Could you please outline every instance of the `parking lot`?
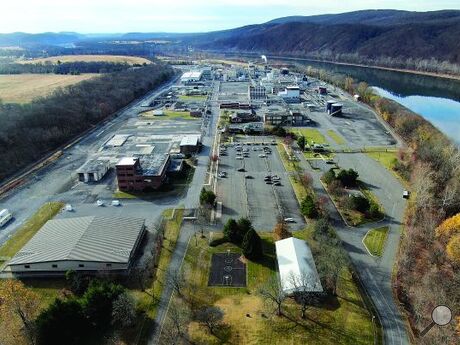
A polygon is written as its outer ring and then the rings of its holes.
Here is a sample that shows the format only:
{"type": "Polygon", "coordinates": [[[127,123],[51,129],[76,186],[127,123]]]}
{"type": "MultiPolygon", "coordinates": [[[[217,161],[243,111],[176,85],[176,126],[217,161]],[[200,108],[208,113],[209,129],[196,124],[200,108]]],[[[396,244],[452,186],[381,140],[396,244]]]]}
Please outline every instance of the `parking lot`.
{"type": "MultiPolygon", "coordinates": [[[[315,91],[307,90],[304,96],[308,103],[316,105],[307,115],[317,124],[316,128],[324,135],[328,138],[327,130],[333,130],[344,138],[346,142],[345,146],[354,149],[366,147],[383,146],[395,145],[396,141],[381,122],[376,117],[372,111],[363,105],[343,96],[339,96],[335,94],[323,95],[317,95],[315,91]],[[326,100],[334,100],[343,104],[343,114],[339,116],[331,116],[326,113],[326,100]]],[[[328,140],[332,147],[339,146],[332,140],[328,140]]]]}
{"type": "Polygon", "coordinates": [[[220,155],[219,172],[227,172],[226,177],[218,177],[218,196],[223,205],[222,214],[222,222],[224,223],[230,218],[248,217],[257,231],[271,231],[279,219],[293,218],[289,228],[296,230],[304,228],[305,224],[303,217],[301,217],[299,207],[287,175],[276,147],[272,143],[272,138],[264,136],[238,137],[233,146],[227,146],[226,154],[220,155]],[[267,176],[279,176],[279,185],[276,184],[276,177],[265,182],[267,176]],[[270,148],[271,153],[265,153],[264,147],[270,148]],[[241,146],[241,151],[237,151],[237,146],[241,146]]]}

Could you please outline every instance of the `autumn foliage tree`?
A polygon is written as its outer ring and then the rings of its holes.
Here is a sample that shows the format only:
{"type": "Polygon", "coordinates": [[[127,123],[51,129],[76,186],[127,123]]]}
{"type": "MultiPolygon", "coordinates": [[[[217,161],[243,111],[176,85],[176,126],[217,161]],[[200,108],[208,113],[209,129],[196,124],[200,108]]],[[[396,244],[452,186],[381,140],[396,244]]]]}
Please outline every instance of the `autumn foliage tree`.
{"type": "Polygon", "coordinates": [[[448,257],[455,263],[460,264],[460,212],[454,216],[449,218],[444,221],[437,227],[436,231],[436,235],[440,238],[445,240],[446,244],[446,252],[448,257]]]}
{"type": "Polygon", "coordinates": [[[289,230],[286,223],[282,221],[279,221],[275,226],[273,230],[275,238],[276,241],[292,237],[292,233],[289,230]]]}
{"type": "Polygon", "coordinates": [[[16,344],[21,341],[17,337],[23,338],[29,344],[36,344],[35,335],[35,319],[38,315],[40,302],[39,297],[36,293],[24,286],[24,284],[17,280],[9,279],[4,281],[0,285],[0,323],[3,330],[8,329],[8,332],[0,332],[1,344],[16,344]],[[12,336],[11,339],[8,335],[12,336]]]}

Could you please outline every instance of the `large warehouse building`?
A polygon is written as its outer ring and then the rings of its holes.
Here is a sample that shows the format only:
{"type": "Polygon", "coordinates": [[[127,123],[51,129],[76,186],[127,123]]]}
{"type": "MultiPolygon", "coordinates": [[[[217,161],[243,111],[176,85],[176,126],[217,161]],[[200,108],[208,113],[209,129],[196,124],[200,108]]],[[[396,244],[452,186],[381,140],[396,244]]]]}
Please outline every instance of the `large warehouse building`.
{"type": "Polygon", "coordinates": [[[88,216],[74,218],[49,220],[32,238],[9,262],[7,268],[14,274],[34,274],[40,276],[65,274],[68,270],[92,272],[98,272],[111,271],[124,274],[130,266],[135,252],[141,241],[145,230],[144,219],[132,218],[120,218],[116,217],[108,218],[88,216]]]}

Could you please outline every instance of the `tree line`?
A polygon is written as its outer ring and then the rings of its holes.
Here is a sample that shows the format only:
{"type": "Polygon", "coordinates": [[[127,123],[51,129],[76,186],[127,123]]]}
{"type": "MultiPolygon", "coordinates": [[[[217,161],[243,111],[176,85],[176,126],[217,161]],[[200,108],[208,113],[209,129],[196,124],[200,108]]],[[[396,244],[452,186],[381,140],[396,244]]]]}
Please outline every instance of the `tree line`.
{"type": "MultiPolygon", "coordinates": [[[[398,269],[395,280],[396,293],[400,301],[405,307],[413,331],[417,335],[430,320],[431,312],[435,305],[446,304],[454,311],[460,308],[460,237],[460,152],[458,147],[428,121],[394,101],[375,95],[365,82],[358,82],[347,76],[311,68],[307,68],[304,72],[342,88],[351,94],[359,94],[363,102],[369,104],[395,131],[408,144],[398,152],[394,168],[410,185],[411,197],[407,207],[404,222],[404,234],[401,239],[400,253],[398,263],[398,269]]],[[[435,328],[423,337],[416,338],[419,344],[435,344],[458,343],[460,339],[460,318],[441,330],[435,328]]]]}
{"type": "Polygon", "coordinates": [[[5,149],[0,150],[0,181],[44,156],[95,125],[132,101],[142,96],[172,76],[174,72],[171,68],[163,64],[152,64],[135,69],[130,69],[115,73],[108,74],[64,88],[58,89],[51,96],[39,98],[28,104],[0,104],[0,147],[5,149]]]}
{"type": "Polygon", "coordinates": [[[94,61],[86,62],[82,61],[68,62],[61,63],[59,60],[57,64],[47,63],[22,64],[16,63],[0,64],[0,74],[22,74],[26,73],[41,74],[55,73],[53,74],[69,74],[76,75],[84,73],[108,73],[119,72],[134,67],[140,67],[144,65],[138,64],[132,65],[125,63],[120,63],[100,61],[94,61]]]}
{"type": "Polygon", "coordinates": [[[2,344],[57,345],[62,344],[74,345],[97,341],[101,343],[104,337],[111,334],[115,330],[121,330],[129,328],[133,325],[137,317],[136,304],[134,299],[123,286],[108,281],[85,278],[74,271],[69,271],[66,275],[69,289],[65,296],[56,297],[45,309],[41,305],[40,296],[34,291],[28,288],[19,280],[7,280],[0,285],[0,318],[3,330],[8,328],[8,332],[1,332],[0,339],[2,344]]]}

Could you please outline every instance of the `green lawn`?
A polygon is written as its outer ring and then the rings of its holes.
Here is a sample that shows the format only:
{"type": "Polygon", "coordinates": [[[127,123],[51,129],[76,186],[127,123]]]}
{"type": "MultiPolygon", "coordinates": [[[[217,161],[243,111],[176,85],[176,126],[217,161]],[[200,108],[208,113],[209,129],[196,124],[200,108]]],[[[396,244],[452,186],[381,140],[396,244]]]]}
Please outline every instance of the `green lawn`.
{"type": "Polygon", "coordinates": [[[328,136],[332,138],[338,145],[344,145],[346,143],[343,137],[338,134],[333,130],[327,130],[327,132],[328,136]]]}
{"type": "Polygon", "coordinates": [[[382,256],[383,254],[386,241],[388,235],[389,229],[388,227],[381,227],[379,228],[370,230],[364,237],[363,242],[366,247],[371,254],[375,256],[382,256]]]}
{"type": "Polygon", "coordinates": [[[208,96],[202,95],[181,95],[177,98],[181,101],[205,101],[207,97],[208,96]]]}
{"type": "Polygon", "coordinates": [[[387,169],[390,171],[394,172],[394,168],[397,157],[396,152],[367,152],[366,154],[370,157],[377,161],[387,169]]]}
{"type": "Polygon", "coordinates": [[[295,130],[298,134],[302,135],[306,138],[307,142],[311,144],[313,142],[317,144],[327,144],[328,142],[325,137],[319,130],[311,128],[291,128],[291,130],[295,130]]]}
{"type": "MultiPolygon", "coordinates": [[[[258,293],[258,289],[269,277],[276,276],[276,259],[272,233],[261,233],[264,247],[264,258],[258,262],[247,262],[247,275],[248,279],[246,288],[238,288],[208,287],[208,281],[211,257],[213,253],[232,252],[241,252],[240,248],[228,243],[213,247],[208,247],[208,239],[192,238],[187,249],[183,269],[187,280],[192,287],[186,294],[193,294],[194,297],[221,308],[225,312],[224,321],[227,326],[225,333],[226,341],[218,340],[196,322],[192,321],[187,327],[190,339],[195,343],[218,344],[224,343],[245,344],[299,344],[303,343],[314,344],[374,344],[372,321],[359,291],[349,271],[342,271],[337,291],[338,296],[327,298],[321,305],[308,307],[307,319],[301,319],[298,305],[291,299],[286,299],[283,306],[284,317],[273,316],[271,308],[267,307],[258,293]]],[[[170,303],[181,308],[189,308],[183,301],[175,295],[170,303]]]]}
{"type": "Polygon", "coordinates": [[[11,238],[0,247],[0,257],[5,257],[10,258],[14,256],[36,233],[47,221],[51,219],[64,207],[64,203],[60,202],[51,202],[43,205],[34,215],[29,218],[21,228],[17,230],[11,238]]]}
{"type": "Polygon", "coordinates": [[[145,119],[163,120],[167,119],[168,120],[174,119],[193,120],[199,120],[199,118],[193,117],[189,115],[191,114],[187,111],[183,112],[168,110],[164,110],[164,114],[159,116],[152,115],[154,111],[150,110],[145,112],[140,113],[140,117],[147,118],[145,119]]]}

